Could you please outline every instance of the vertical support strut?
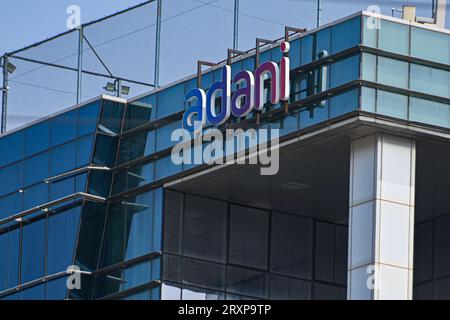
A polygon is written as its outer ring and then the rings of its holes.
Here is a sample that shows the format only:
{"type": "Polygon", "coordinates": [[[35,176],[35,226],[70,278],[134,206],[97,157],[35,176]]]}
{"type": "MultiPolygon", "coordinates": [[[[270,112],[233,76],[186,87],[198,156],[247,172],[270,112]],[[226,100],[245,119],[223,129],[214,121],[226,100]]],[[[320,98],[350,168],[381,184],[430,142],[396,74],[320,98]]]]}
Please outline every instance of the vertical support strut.
{"type": "Polygon", "coordinates": [[[319,27],[322,23],[322,0],[318,0],[317,3],[317,27],[319,27]]]}
{"type": "Polygon", "coordinates": [[[234,0],[234,24],[233,43],[233,48],[234,50],[238,50],[238,46],[239,30],[239,0],[234,0]]]}
{"type": "Polygon", "coordinates": [[[5,133],[6,131],[7,117],[7,109],[8,87],[8,73],[7,69],[8,65],[8,56],[5,54],[3,57],[3,77],[2,98],[2,110],[1,114],[2,118],[1,123],[1,133],[5,133]]]}
{"type": "Polygon", "coordinates": [[[162,15],[162,0],[157,0],[157,11],[156,30],[156,34],[155,55],[155,60],[154,81],[154,86],[155,88],[159,87],[159,76],[160,54],[160,46],[162,15]]]}
{"type": "Polygon", "coordinates": [[[83,54],[84,33],[84,31],[82,24],[78,29],[79,35],[78,52],[78,56],[77,77],[77,97],[76,102],[77,104],[81,103],[82,97],[82,74],[83,54]]]}

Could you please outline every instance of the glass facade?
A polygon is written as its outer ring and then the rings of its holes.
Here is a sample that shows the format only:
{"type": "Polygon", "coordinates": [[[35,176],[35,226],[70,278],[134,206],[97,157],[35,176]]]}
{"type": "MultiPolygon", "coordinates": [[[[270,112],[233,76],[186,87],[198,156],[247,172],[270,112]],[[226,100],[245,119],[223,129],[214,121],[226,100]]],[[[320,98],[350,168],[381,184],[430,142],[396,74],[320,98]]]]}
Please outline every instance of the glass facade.
{"type": "MultiPolygon", "coordinates": [[[[181,126],[182,113],[188,106],[184,99],[186,93],[197,86],[196,76],[172,84],[130,101],[104,97],[42,120],[28,127],[0,136],[0,255],[5,258],[0,265],[0,299],[284,299],[345,299],[347,282],[348,221],[295,213],[282,209],[253,205],[167,189],[164,184],[205,168],[201,165],[175,165],[169,154],[176,142],[170,140],[172,132],[181,126]],[[81,290],[66,290],[67,268],[76,264],[83,272],[81,290]]],[[[272,106],[268,88],[270,80],[265,83],[264,108],[257,118],[255,111],[242,119],[231,118],[227,125],[236,127],[246,125],[280,130],[280,139],[284,141],[360,114],[431,126],[440,130],[450,129],[450,34],[381,18],[381,28],[369,28],[369,17],[359,14],[292,38],[289,55],[291,62],[291,91],[286,114],[281,103],[272,106]]],[[[428,248],[433,246],[433,266],[420,265],[414,280],[418,297],[429,297],[429,288],[435,286],[434,297],[440,296],[440,288],[446,288],[446,241],[444,227],[447,223],[444,215],[417,222],[417,256],[430,255],[428,248]]],[[[240,70],[255,70],[254,52],[234,60],[231,66],[233,76],[240,70]]],[[[281,56],[277,43],[262,50],[259,62],[272,61],[279,63],[281,56]]],[[[201,85],[205,90],[221,77],[220,70],[213,68],[202,75],[201,85]]],[[[314,207],[327,217],[343,210],[327,207],[326,201],[316,201],[314,207]]],[[[315,169],[316,179],[348,186],[348,177],[330,181],[315,169]]],[[[308,188],[299,183],[285,180],[285,188],[308,188]]],[[[327,165],[319,155],[308,166],[327,165]]]]}
{"type": "Polygon", "coordinates": [[[193,297],[214,299],[346,299],[347,226],[334,223],[321,221],[298,215],[261,209],[174,191],[165,190],[165,215],[162,298],[167,299],[189,299],[193,297]]]}

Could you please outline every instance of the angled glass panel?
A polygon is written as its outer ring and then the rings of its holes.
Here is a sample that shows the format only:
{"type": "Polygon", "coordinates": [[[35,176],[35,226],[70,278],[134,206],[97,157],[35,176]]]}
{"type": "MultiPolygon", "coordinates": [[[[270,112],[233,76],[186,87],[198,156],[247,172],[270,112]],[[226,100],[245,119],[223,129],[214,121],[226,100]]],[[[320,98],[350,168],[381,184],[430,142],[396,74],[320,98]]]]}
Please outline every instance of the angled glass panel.
{"type": "Polygon", "coordinates": [[[112,167],[115,161],[117,150],[117,143],[118,143],[117,139],[108,135],[97,134],[95,140],[95,149],[93,155],[93,163],[103,166],[112,167]]]}
{"type": "Polygon", "coordinates": [[[79,109],[78,136],[82,136],[95,131],[97,126],[98,117],[100,106],[100,100],[92,103],[79,109]]]}
{"type": "Polygon", "coordinates": [[[107,218],[103,240],[102,245],[102,251],[100,259],[99,267],[102,268],[123,261],[124,255],[124,247],[125,225],[125,218],[124,207],[119,203],[110,206],[108,210],[107,218]]]}
{"type": "Polygon", "coordinates": [[[105,204],[86,202],[83,207],[83,211],[81,221],[79,239],[77,245],[77,251],[75,264],[82,266],[84,270],[95,270],[97,266],[97,263],[103,230],[105,224],[106,206],[105,204]]]}
{"type": "Polygon", "coordinates": [[[102,109],[99,122],[99,130],[109,134],[117,134],[121,132],[122,121],[123,117],[124,109],[124,105],[120,103],[106,100],[103,100],[102,109]]]}

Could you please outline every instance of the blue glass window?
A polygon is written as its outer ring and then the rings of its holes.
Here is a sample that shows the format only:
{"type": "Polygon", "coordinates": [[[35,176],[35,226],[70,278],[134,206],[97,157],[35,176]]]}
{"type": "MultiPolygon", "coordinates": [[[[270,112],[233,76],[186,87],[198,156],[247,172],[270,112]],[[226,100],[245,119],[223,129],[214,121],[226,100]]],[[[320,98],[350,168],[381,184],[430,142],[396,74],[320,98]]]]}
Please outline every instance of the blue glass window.
{"type": "Polygon", "coordinates": [[[122,205],[126,211],[125,248],[125,259],[127,260],[152,252],[152,237],[153,213],[153,193],[149,192],[137,196],[133,199],[131,199],[122,205]]]}
{"type": "Polygon", "coordinates": [[[290,42],[290,49],[289,54],[290,60],[290,64],[291,70],[300,66],[300,39],[297,39],[290,42]]]}
{"type": "Polygon", "coordinates": [[[158,93],[158,101],[157,118],[159,119],[180,111],[184,110],[184,82],[174,86],[166,89],[158,93]]]}
{"type": "Polygon", "coordinates": [[[48,282],[46,285],[46,299],[49,300],[62,300],[66,298],[67,290],[67,279],[68,278],[64,277],[48,282]]]}
{"type": "Polygon", "coordinates": [[[377,59],[377,56],[370,54],[366,53],[362,53],[362,79],[367,81],[376,82],[377,59]]]}
{"type": "Polygon", "coordinates": [[[145,102],[140,102],[128,103],[127,107],[124,126],[123,131],[126,131],[144,124],[150,121],[155,117],[156,109],[156,100],[157,94],[146,97],[145,99],[141,99],[141,101],[147,101],[145,102]]]}
{"type": "Polygon", "coordinates": [[[23,208],[21,209],[25,210],[48,202],[48,185],[44,182],[41,183],[36,185],[32,187],[25,189],[23,195],[23,208]]]}
{"type": "Polygon", "coordinates": [[[24,187],[28,186],[37,182],[41,182],[45,179],[49,177],[49,152],[46,152],[35,156],[24,161],[24,172],[23,170],[24,178],[24,187]]]}
{"type": "Polygon", "coordinates": [[[386,58],[380,56],[378,59],[378,82],[386,85],[404,88],[408,88],[408,69],[409,67],[407,62],[386,58]]]}
{"type": "Polygon", "coordinates": [[[77,207],[64,212],[48,217],[48,239],[47,270],[47,274],[51,275],[61,271],[65,271],[72,263],[75,247],[75,243],[78,231],[78,227],[80,219],[80,214],[81,208],[77,207]]]}
{"type": "Polygon", "coordinates": [[[411,97],[410,100],[410,115],[409,113],[410,120],[429,124],[443,127],[450,128],[450,105],[445,104],[422,99],[411,97]]]}
{"type": "Polygon", "coordinates": [[[77,151],[77,156],[76,167],[81,167],[87,165],[91,162],[91,154],[94,143],[94,137],[93,135],[89,135],[89,136],[82,138],[78,140],[77,151]]]}
{"type": "Polygon", "coordinates": [[[409,55],[409,26],[402,24],[389,21],[382,19],[381,22],[381,26],[379,30],[379,48],[383,50],[401,54],[405,55],[409,55]]]}
{"type": "Polygon", "coordinates": [[[334,54],[349,48],[351,48],[360,44],[361,40],[360,32],[361,28],[360,29],[361,17],[357,17],[352,19],[338,24],[332,27],[332,33],[331,37],[332,45],[331,53],[334,54]]]}
{"type": "Polygon", "coordinates": [[[378,90],[377,95],[377,113],[385,115],[399,118],[406,119],[407,117],[408,97],[406,96],[384,91],[378,90]]]}
{"type": "Polygon", "coordinates": [[[49,148],[50,144],[50,121],[44,121],[25,129],[25,156],[27,156],[40,152],[49,148]]]}
{"type": "Polygon", "coordinates": [[[0,138],[0,166],[3,166],[21,159],[24,157],[24,134],[22,130],[17,132],[13,133],[0,138]]]}
{"type": "Polygon", "coordinates": [[[75,179],[75,178],[71,177],[73,178],[67,178],[57,181],[53,181],[50,186],[50,200],[53,201],[74,193],[75,179]]]}
{"type": "Polygon", "coordinates": [[[331,65],[331,72],[330,87],[332,88],[346,83],[359,78],[359,70],[360,62],[359,55],[356,55],[349,58],[336,62],[331,65]]]}
{"type": "Polygon", "coordinates": [[[378,30],[377,25],[380,21],[380,20],[373,17],[369,17],[365,16],[363,20],[364,25],[363,30],[363,44],[366,46],[376,48],[377,46],[377,40],[378,30]]]}
{"type": "Polygon", "coordinates": [[[43,276],[44,274],[45,241],[45,219],[43,219],[23,226],[22,245],[22,264],[21,276],[22,283],[25,283],[43,276]]]}
{"type": "Polygon", "coordinates": [[[3,195],[19,189],[22,187],[22,162],[17,163],[1,169],[0,172],[0,181],[3,181],[0,185],[0,195],[3,195]]]}
{"type": "Polygon", "coordinates": [[[79,110],[78,136],[82,136],[95,131],[97,123],[100,106],[100,101],[96,101],[88,105],[81,107],[79,110]]]}
{"type": "Polygon", "coordinates": [[[313,57],[313,35],[309,35],[301,38],[301,65],[304,65],[311,62],[313,57]]]}
{"type": "Polygon", "coordinates": [[[334,96],[330,99],[330,118],[345,114],[358,109],[359,95],[359,89],[354,89],[344,93],[334,96]]]}
{"type": "Polygon", "coordinates": [[[371,88],[363,87],[361,89],[361,109],[365,111],[371,112],[375,112],[376,96],[376,90],[371,88]]]}
{"type": "Polygon", "coordinates": [[[62,173],[67,172],[74,169],[76,165],[76,146],[77,144],[76,141],[68,144],[63,145],[53,149],[51,152],[51,168],[50,172],[52,176],[58,175],[62,173]]]}
{"type": "Polygon", "coordinates": [[[51,145],[54,146],[58,145],[71,140],[75,139],[77,135],[77,130],[78,110],[72,110],[74,111],[67,112],[55,117],[51,121],[51,145]]]}
{"type": "Polygon", "coordinates": [[[2,258],[2,263],[0,263],[0,292],[8,288],[14,287],[18,285],[19,259],[19,229],[15,229],[10,231],[6,233],[0,234],[0,254],[2,258]]]}
{"type": "Polygon", "coordinates": [[[310,107],[305,109],[300,112],[300,128],[302,129],[307,127],[318,123],[328,119],[329,111],[329,105],[328,101],[324,101],[323,104],[319,105],[313,105],[310,107]]]}
{"type": "Polygon", "coordinates": [[[44,300],[45,296],[45,284],[40,284],[40,285],[29,288],[24,290],[20,292],[20,300],[44,300]]]}
{"type": "Polygon", "coordinates": [[[416,27],[411,27],[411,55],[415,57],[423,59],[437,62],[446,64],[450,64],[450,35],[443,33],[416,27]]]}
{"type": "Polygon", "coordinates": [[[450,98],[450,72],[416,64],[411,64],[410,83],[411,90],[433,95],[450,98]]]}
{"type": "Polygon", "coordinates": [[[326,28],[316,33],[316,40],[315,55],[315,59],[319,59],[327,56],[331,54],[331,28],[326,28]]]}
{"type": "Polygon", "coordinates": [[[155,166],[155,179],[157,180],[165,178],[176,174],[181,172],[183,166],[174,164],[170,156],[156,161],[155,166]]]}
{"type": "Polygon", "coordinates": [[[130,189],[144,185],[150,183],[154,181],[154,162],[148,162],[150,163],[140,164],[132,167],[128,170],[124,171],[127,176],[127,184],[126,189],[130,189]]]}
{"type": "Polygon", "coordinates": [[[18,192],[0,198],[0,218],[5,218],[13,214],[14,214],[18,213],[22,211],[22,204],[23,194],[18,192]]]}
{"type": "Polygon", "coordinates": [[[177,129],[183,128],[181,124],[178,120],[177,122],[175,122],[160,128],[156,130],[156,152],[172,147],[178,143],[178,141],[171,141],[171,136],[173,132],[177,129]]]}

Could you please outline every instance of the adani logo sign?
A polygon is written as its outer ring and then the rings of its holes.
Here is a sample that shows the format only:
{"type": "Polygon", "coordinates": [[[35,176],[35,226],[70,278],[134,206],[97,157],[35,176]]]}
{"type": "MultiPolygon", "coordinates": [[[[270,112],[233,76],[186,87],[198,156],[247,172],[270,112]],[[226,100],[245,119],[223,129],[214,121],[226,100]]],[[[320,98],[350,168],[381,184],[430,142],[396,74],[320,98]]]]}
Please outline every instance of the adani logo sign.
{"type": "MultiPolygon", "coordinates": [[[[290,83],[289,74],[290,66],[288,57],[282,57],[279,65],[273,62],[267,62],[261,65],[256,69],[254,74],[249,71],[240,71],[231,80],[231,66],[225,65],[222,69],[222,80],[213,84],[206,94],[203,89],[197,88],[188,92],[185,97],[186,101],[193,103],[185,112],[183,118],[183,128],[191,132],[196,132],[200,130],[205,126],[207,121],[213,125],[220,125],[227,121],[231,114],[237,117],[243,117],[253,110],[261,110],[264,105],[264,81],[265,77],[270,75],[271,79],[270,94],[270,102],[275,105],[280,101],[287,101],[290,93],[290,83]],[[215,102],[219,91],[221,94],[222,100],[220,108],[216,108],[215,102]],[[237,84],[240,88],[231,95],[231,83],[237,84]]],[[[290,47],[288,42],[282,42],[279,49],[284,53],[289,52],[290,47]]]]}

